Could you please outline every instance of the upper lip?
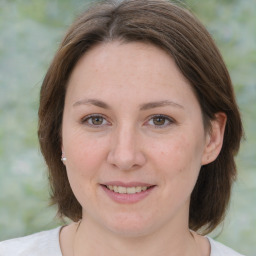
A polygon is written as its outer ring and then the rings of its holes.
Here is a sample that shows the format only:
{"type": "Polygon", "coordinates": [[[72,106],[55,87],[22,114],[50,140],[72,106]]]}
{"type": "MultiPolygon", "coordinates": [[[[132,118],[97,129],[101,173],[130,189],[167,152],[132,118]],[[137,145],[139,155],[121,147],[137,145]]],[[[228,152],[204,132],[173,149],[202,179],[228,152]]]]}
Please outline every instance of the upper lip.
{"type": "Polygon", "coordinates": [[[101,183],[101,185],[110,186],[114,186],[131,187],[147,187],[154,186],[154,184],[152,184],[141,182],[130,182],[114,181],[109,181],[111,182],[107,182],[101,183]]]}

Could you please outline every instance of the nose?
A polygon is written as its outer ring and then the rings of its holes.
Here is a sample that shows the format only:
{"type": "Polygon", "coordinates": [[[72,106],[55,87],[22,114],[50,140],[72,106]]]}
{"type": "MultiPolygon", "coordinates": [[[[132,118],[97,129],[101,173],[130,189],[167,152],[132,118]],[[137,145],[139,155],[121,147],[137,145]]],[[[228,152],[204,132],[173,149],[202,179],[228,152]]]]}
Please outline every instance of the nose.
{"type": "Polygon", "coordinates": [[[140,167],[144,165],[146,161],[145,155],[143,153],[143,147],[139,141],[139,137],[135,130],[131,127],[126,126],[113,131],[111,143],[110,150],[108,154],[107,160],[109,164],[113,165],[119,169],[125,171],[132,170],[136,168],[140,167]]]}

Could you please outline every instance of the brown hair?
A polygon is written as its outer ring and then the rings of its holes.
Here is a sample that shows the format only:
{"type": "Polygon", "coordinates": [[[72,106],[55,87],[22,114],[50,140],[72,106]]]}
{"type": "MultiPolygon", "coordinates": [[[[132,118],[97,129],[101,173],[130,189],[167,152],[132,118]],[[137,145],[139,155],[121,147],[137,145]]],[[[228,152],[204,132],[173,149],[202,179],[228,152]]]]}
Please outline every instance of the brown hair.
{"type": "Polygon", "coordinates": [[[125,0],[123,1],[106,1],[96,4],[82,14],[73,24],[68,31],[59,48],[46,75],[41,88],[39,114],[39,128],[38,133],[41,149],[49,169],[49,178],[52,192],[51,197],[53,203],[58,205],[58,212],[61,217],[65,216],[75,221],[79,220],[82,216],[82,208],[72,192],[68,179],[65,168],[60,159],[61,155],[61,127],[67,81],[74,67],[81,56],[92,47],[100,43],[118,40],[125,42],[132,42],[137,41],[154,44],[167,52],[175,61],[180,70],[190,83],[196,95],[201,106],[205,127],[209,127],[217,112],[224,112],[227,116],[227,121],[222,150],[215,161],[201,168],[198,180],[191,196],[189,223],[190,228],[194,230],[200,230],[205,234],[213,230],[223,219],[229,202],[232,184],[236,177],[236,166],[233,158],[238,151],[242,134],[242,125],[229,74],[220,54],[211,37],[204,27],[192,14],[182,7],[164,0],[125,0]]]}

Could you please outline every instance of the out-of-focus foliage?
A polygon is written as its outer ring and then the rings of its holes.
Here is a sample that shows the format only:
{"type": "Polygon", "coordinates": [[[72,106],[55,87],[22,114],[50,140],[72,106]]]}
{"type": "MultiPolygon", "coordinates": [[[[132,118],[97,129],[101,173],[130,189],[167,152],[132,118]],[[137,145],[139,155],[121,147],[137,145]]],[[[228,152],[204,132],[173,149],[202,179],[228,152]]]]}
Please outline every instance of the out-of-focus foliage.
{"type": "MultiPolygon", "coordinates": [[[[40,154],[36,135],[38,98],[41,82],[48,66],[68,26],[79,12],[86,7],[89,1],[77,0],[0,0],[0,7],[0,240],[20,236],[56,226],[61,223],[55,219],[55,208],[48,206],[48,191],[46,167],[40,154]]],[[[225,223],[223,231],[217,239],[249,256],[255,255],[256,235],[255,231],[256,223],[256,93],[256,81],[255,77],[256,65],[256,25],[255,21],[256,5],[254,0],[207,0],[203,1],[195,0],[184,1],[206,26],[215,39],[223,55],[231,74],[244,122],[246,137],[246,141],[242,144],[241,151],[237,158],[239,170],[238,182],[236,183],[228,217],[225,223]]]]}

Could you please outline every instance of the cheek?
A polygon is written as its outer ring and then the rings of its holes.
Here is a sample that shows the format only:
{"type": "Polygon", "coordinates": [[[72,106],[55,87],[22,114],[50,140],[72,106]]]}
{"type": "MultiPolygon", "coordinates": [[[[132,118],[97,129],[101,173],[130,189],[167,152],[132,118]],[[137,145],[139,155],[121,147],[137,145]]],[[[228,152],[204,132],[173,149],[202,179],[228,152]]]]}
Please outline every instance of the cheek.
{"type": "Polygon", "coordinates": [[[192,157],[192,153],[193,153],[191,142],[186,140],[183,136],[179,138],[177,138],[167,139],[159,143],[159,142],[153,146],[151,146],[151,155],[159,156],[156,158],[159,159],[163,164],[167,166],[171,164],[172,166],[182,164],[192,157]]]}
{"type": "Polygon", "coordinates": [[[202,151],[202,147],[197,142],[189,136],[185,136],[181,135],[171,139],[164,141],[155,145],[151,149],[151,154],[154,158],[155,168],[161,168],[161,173],[169,179],[171,179],[176,176],[184,181],[195,180],[199,172],[201,164],[202,151]]]}
{"type": "MultiPolygon", "coordinates": [[[[97,176],[102,164],[106,158],[106,141],[95,138],[89,136],[85,136],[81,134],[75,134],[75,135],[64,138],[63,144],[64,144],[63,150],[65,150],[65,154],[67,158],[66,167],[71,186],[75,184],[77,187],[80,183],[84,185],[90,183],[92,184],[97,182],[97,176]]],[[[86,187],[82,188],[86,190],[86,187]]]]}
{"type": "Polygon", "coordinates": [[[94,198],[97,188],[99,173],[102,168],[101,167],[102,163],[104,162],[106,151],[104,147],[104,143],[100,142],[99,140],[88,137],[86,138],[82,136],[74,136],[64,139],[64,149],[67,159],[66,164],[66,168],[69,181],[72,189],[76,197],[82,206],[85,207],[84,204],[88,204],[90,198],[94,198]]]}
{"type": "Polygon", "coordinates": [[[79,166],[87,163],[88,167],[92,164],[99,162],[99,158],[100,159],[105,155],[107,142],[106,139],[98,138],[94,136],[86,136],[82,133],[78,133],[65,137],[63,142],[64,146],[63,149],[69,161],[67,162],[71,162],[79,166]]]}

